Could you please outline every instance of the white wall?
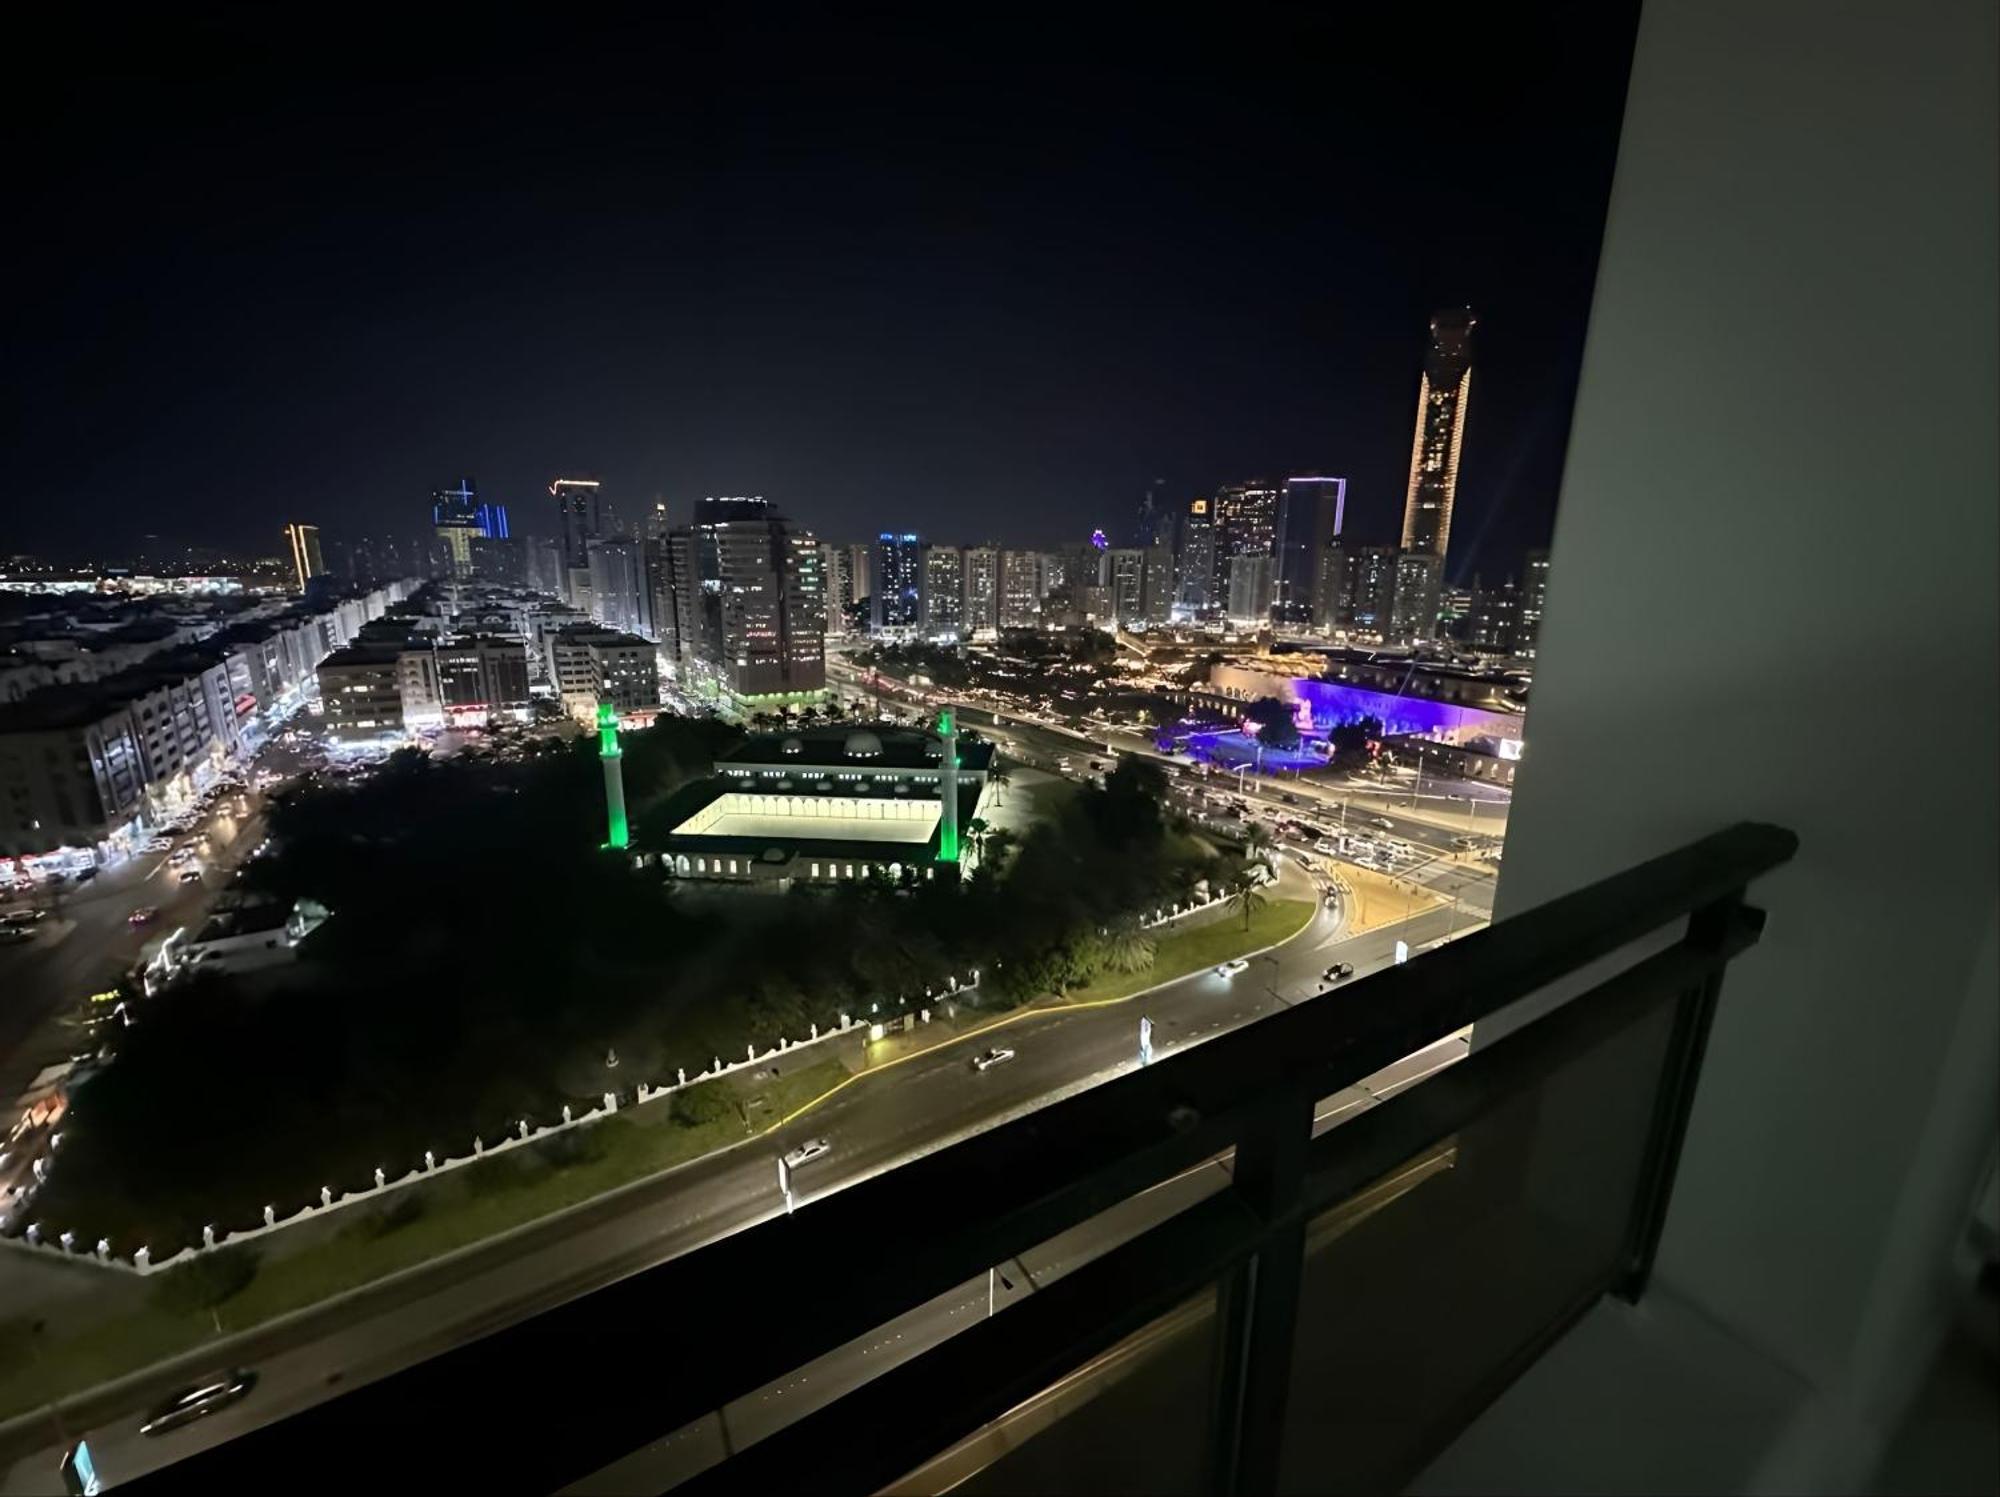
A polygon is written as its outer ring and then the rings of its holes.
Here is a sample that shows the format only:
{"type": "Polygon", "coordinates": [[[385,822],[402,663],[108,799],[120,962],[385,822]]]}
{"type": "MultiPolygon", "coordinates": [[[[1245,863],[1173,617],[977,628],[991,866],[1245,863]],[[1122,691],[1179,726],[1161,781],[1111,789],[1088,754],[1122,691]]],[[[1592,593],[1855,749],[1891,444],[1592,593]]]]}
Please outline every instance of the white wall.
{"type": "Polygon", "coordinates": [[[1498,906],[1504,915],[1741,818],[1776,821],[1801,835],[1799,860],[1756,892],[1772,917],[1763,945],[1730,973],[1674,1200],[1657,1282],[1805,1384],[1807,1406],[1748,1486],[1841,1485],[1865,1472],[1872,1429],[1892,1416],[1935,1325],[1950,1238],[1994,1135],[2000,1026],[1996,1021],[1996,643],[1997,347],[1996,10],[1990,0],[1650,0],[1644,12],[1555,539],[1551,593],[1498,906]]]}

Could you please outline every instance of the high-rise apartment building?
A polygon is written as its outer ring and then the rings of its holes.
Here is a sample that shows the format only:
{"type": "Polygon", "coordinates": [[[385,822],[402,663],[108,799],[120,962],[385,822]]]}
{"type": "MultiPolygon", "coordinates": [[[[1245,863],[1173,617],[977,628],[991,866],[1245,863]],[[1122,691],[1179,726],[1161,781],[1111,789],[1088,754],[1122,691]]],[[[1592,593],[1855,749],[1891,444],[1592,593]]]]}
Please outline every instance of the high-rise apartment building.
{"type": "Polygon", "coordinates": [[[1312,608],[1313,626],[1323,632],[1331,632],[1345,624],[1350,613],[1352,580],[1349,553],[1337,539],[1325,546],[1316,569],[1312,608]]]}
{"type": "Polygon", "coordinates": [[[740,702],[757,698],[815,693],[825,688],[824,643],[826,599],[816,538],[791,529],[782,515],[762,497],[707,498],[697,504],[694,524],[673,531],[669,547],[676,621],[674,633],[680,664],[740,702]]]}
{"type": "Polygon", "coordinates": [[[964,599],[964,551],[958,546],[931,544],[922,547],[920,624],[925,635],[932,638],[960,638],[963,625],[964,599]]]}
{"type": "Polygon", "coordinates": [[[1000,626],[1000,551],[992,545],[966,547],[964,554],[963,628],[967,637],[992,635],[1000,626]]]}
{"type": "Polygon", "coordinates": [[[1536,657],[1539,633],[1546,604],[1549,570],[1549,552],[1545,549],[1533,549],[1526,553],[1512,648],[1513,655],[1530,661],[1536,657]]]}
{"type": "Polygon", "coordinates": [[[657,637],[643,542],[620,537],[594,540],[588,547],[587,562],[590,579],[591,618],[606,628],[650,639],[657,637]]]}
{"type": "Polygon", "coordinates": [[[822,561],[823,548],[815,535],[808,531],[792,529],[786,537],[790,560],[787,578],[790,604],[800,623],[790,634],[788,646],[798,669],[809,672],[816,667],[824,684],[824,637],[829,630],[829,596],[822,561]]]}
{"type": "Polygon", "coordinates": [[[564,583],[562,595],[575,607],[586,607],[586,599],[577,595],[588,593],[589,542],[604,536],[602,486],[598,480],[583,478],[557,478],[550,483],[549,492],[556,504],[558,539],[561,550],[564,583]]]}
{"type": "Polygon", "coordinates": [[[317,525],[294,522],[284,526],[297,587],[303,592],[311,579],[324,573],[326,568],[323,560],[317,525]]]}
{"type": "Polygon", "coordinates": [[[1121,627],[1143,621],[1144,574],[1146,550],[1134,547],[1118,547],[1105,551],[1102,571],[1103,583],[1110,593],[1109,614],[1121,627]]]}
{"type": "Polygon", "coordinates": [[[470,541],[469,548],[472,577],[481,582],[518,587],[527,585],[527,547],[524,538],[475,536],[470,541]]]}
{"type": "Polygon", "coordinates": [[[850,547],[822,542],[819,547],[819,561],[822,585],[825,593],[826,631],[830,636],[846,633],[850,612],[858,596],[854,591],[850,547]]]}
{"type": "Polygon", "coordinates": [[[858,542],[847,545],[849,578],[854,602],[858,603],[873,596],[873,548],[871,544],[858,542]]]}
{"type": "Polygon", "coordinates": [[[1303,625],[1311,622],[1319,567],[1328,546],[1340,533],[1344,518],[1346,479],[1326,476],[1296,476],[1287,479],[1280,488],[1273,533],[1273,619],[1280,623],[1303,625]]]}
{"type": "Polygon", "coordinates": [[[1472,333],[1478,321],[1469,308],[1434,313],[1430,325],[1430,338],[1422,373],[1403,528],[1402,551],[1446,557],[1470,390],[1472,333]]]}
{"type": "Polygon", "coordinates": [[[1009,629],[1027,629],[1036,627],[1040,621],[1044,572],[1043,559],[1039,552],[1004,549],[999,556],[999,627],[1009,629]]]}
{"type": "Polygon", "coordinates": [[[1349,588],[1351,621],[1357,630],[1384,635],[1390,630],[1396,585],[1396,548],[1384,546],[1366,546],[1355,551],[1351,560],[1352,578],[1349,588]]]}
{"type": "Polygon", "coordinates": [[[917,534],[882,532],[875,543],[872,569],[874,585],[871,594],[871,627],[876,630],[914,628],[920,624],[922,607],[922,541],[917,534]]]}
{"type": "Polygon", "coordinates": [[[1271,554],[1275,542],[1281,487],[1268,482],[1256,481],[1224,486],[1217,491],[1213,504],[1213,515],[1218,569],[1226,574],[1230,560],[1241,554],[1271,554]]]}
{"type": "Polygon", "coordinates": [[[1173,551],[1162,539],[1143,549],[1141,598],[1140,609],[1144,622],[1149,625],[1161,625],[1170,621],[1175,595],[1175,573],[1173,551]]]}
{"type": "Polygon", "coordinates": [[[1511,652],[1515,641],[1520,610],[1519,589],[1511,578],[1498,587],[1483,586],[1475,577],[1470,608],[1463,631],[1463,641],[1467,647],[1482,654],[1497,655],[1511,652]]]}
{"type": "Polygon", "coordinates": [[[519,540],[523,550],[524,586],[557,599],[563,598],[565,579],[560,542],[543,537],[525,536],[519,540]]]}
{"type": "Polygon", "coordinates": [[[1187,612],[1198,615],[1211,610],[1216,600],[1217,560],[1216,538],[1212,500],[1204,498],[1193,499],[1180,518],[1177,565],[1177,602],[1187,612]]]}
{"type": "Polygon", "coordinates": [[[1244,624],[1269,622],[1271,606],[1273,557],[1269,551],[1243,551],[1229,558],[1226,615],[1233,623],[1244,624]]]}
{"type": "Polygon", "coordinates": [[[1426,641],[1435,638],[1439,613],[1443,558],[1435,553],[1405,551],[1396,557],[1394,591],[1389,635],[1401,643],[1426,641]]]}

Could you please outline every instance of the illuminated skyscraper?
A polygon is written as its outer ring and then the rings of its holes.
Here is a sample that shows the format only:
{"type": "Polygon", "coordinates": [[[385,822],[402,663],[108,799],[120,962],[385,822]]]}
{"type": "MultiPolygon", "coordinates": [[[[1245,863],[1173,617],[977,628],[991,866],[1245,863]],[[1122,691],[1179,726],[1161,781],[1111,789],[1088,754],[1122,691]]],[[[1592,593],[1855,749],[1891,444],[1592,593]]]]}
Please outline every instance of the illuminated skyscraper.
{"type": "Polygon", "coordinates": [[[283,529],[289,545],[297,585],[302,592],[310,579],[325,572],[317,526],[293,521],[283,529]]]}
{"type": "Polygon", "coordinates": [[[510,536],[505,506],[480,502],[473,479],[463,477],[456,488],[433,491],[431,499],[433,529],[441,558],[449,575],[456,578],[470,578],[474,573],[473,542],[479,539],[504,540],[510,536]]]}
{"type": "Polygon", "coordinates": [[[874,584],[871,596],[871,625],[876,630],[915,627],[921,620],[922,576],[922,542],[917,534],[884,532],[879,535],[874,551],[872,571],[874,584]]]}
{"type": "Polygon", "coordinates": [[[1311,621],[1319,567],[1327,548],[1340,533],[1344,517],[1345,478],[1322,476],[1297,476],[1286,479],[1279,492],[1273,538],[1272,613],[1276,622],[1302,626],[1311,621]]]}
{"type": "Polygon", "coordinates": [[[964,598],[963,619],[966,635],[989,635],[998,630],[1000,615],[1000,553],[995,546],[987,545],[966,548],[964,554],[964,598]]]}
{"type": "Polygon", "coordinates": [[[1211,500],[1198,498],[1191,501],[1181,518],[1177,543],[1177,602],[1187,611],[1198,614],[1210,609],[1215,603],[1217,576],[1217,551],[1211,500]]]}
{"type": "Polygon", "coordinates": [[[1468,308],[1437,312],[1431,319],[1431,336],[1421,379],[1401,547],[1402,551],[1444,557],[1447,550],[1470,387],[1471,362],[1470,339],[1478,320],[1468,308]]]}
{"type": "Polygon", "coordinates": [[[1352,580],[1348,590],[1352,621],[1355,629],[1384,635],[1390,630],[1396,584],[1396,549],[1385,546],[1360,547],[1351,560],[1352,580]]]}
{"type": "Polygon", "coordinates": [[[793,531],[781,514],[762,497],[706,498],[697,504],[694,525],[673,530],[670,539],[676,621],[673,635],[681,664],[738,700],[813,693],[823,689],[826,604],[818,541],[808,533],[793,531]]]}
{"type": "Polygon", "coordinates": [[[1277,485],[1261,481],[1222,486],[1217,492],[1212,506],[1218,571],[1226,576],[1231,559],[1240,554],[1271,554],[1276,534],[1280,489],[1277,485]]]}
{"type": "Polygon", "coordinates": [[[576,606],[582,606],[575,594],[581,592],[587,596],[590,542],[604,535],[600,482],[592,479],[558,478],[551,482],[549,492],[556,502],[566,597],[576,606]]]}
{"type": "Polygon", "coordinates": [[[926,637],[937,638],[944,636],[960,637],[963,626],[964,594],[964,551],[958,546],[931,544],[923,547],[921,578],[921,622],[926,637]]]}
{"type": "Polygon", "coordinates": [[[1534,549],[1526,552],[1522,583],[1512,645],[1515,656],[1532,660],[1537,654],[1539,632],[1545,607],[1549,574],[1549,552],[1545,549],[1534,549]]]}
{"type": "Polygon", "coordinates": [[[1389,635],[1396,642],[1426,642],[1435,637],[1440,605],[1442,557],[1425,552],[1403,552],[1395,558],[1394,589],[1389,635]]]}

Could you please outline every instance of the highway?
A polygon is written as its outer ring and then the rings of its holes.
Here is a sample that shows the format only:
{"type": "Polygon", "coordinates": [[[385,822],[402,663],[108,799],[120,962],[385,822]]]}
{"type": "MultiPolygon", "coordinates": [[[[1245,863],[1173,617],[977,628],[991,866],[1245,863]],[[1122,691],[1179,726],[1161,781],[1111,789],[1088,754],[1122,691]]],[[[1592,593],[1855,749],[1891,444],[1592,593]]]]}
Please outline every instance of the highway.
{"type": "MultiPolygon", "coordinates": [[[[110,988],[177,926],[195,928],[239,861],[262,837],[261,799],[251,793],[221,799],[176,845],[197,845],[203,882],[182,884],[168,852],[141,854],[60,895],[40,894],[32,903],[47,910],[31,940],[0,947],[0,1101],[11,1104],[40,1070],[90,1047],[76,1021],[89,994],[110,988]],[[131,925],[127,917],[142,907],[153,907],[158,915],[142,926],[131,925]]],[[[22,909],[31,902],[17,898],[5,908],[22,909]]]]}
{"type": "MultiPolygon", "coordinates": [[[[968,1059],[992,1041],[971,1037],[897,1066],[892,1080],[858,1082],[786,1127],[473,1248],[363,1288],[67,1402],[59,1413],[64,1433],[87,1431],[98,1468],[111,1481],[126,1478],[666,1259],[777,1213],[776,1155],[809,1138],[826,1137],[832,1152],[794,1173],[801,1204],[1136,1065],[1139,1015],[1153,1019],[1156,1054],[1166,1054],[1315,995],[1320,972],[1338,956],[1363,972],[1390,962],[1399,938],[1414,949],[1445,935],[1455,923],[1449,910],[1432,910],[1357,937],[1343,938],[1336,917],[1317,904],[1308,928],[1231,980],[1207,971],[1177,980],[1123,1005],[1074,1013],[1025,1017],[1001,1032],[1017,1060],[979,1074],[968,1059]],[[136,1433],[141,1412],[202,1373],[224,1366],[255,1366],[260,1384],[246,1401],[199,1424],[156,1440],[136,1433]]],[[[45,1411],[0,1425],[0,1460],[10,1464],[0,1494],[52,1491],[64,1443],[51,1413],[45,1411]]],[[[1302,898],[1311,890],[1289,869],[1277,893],[1302,898]]],[[[928,1311],[952,1324],[966,1313],[955,1302],[928,1311]]],[[[797,1393],[815,1387],[809,1370],[797,1393]]]]}

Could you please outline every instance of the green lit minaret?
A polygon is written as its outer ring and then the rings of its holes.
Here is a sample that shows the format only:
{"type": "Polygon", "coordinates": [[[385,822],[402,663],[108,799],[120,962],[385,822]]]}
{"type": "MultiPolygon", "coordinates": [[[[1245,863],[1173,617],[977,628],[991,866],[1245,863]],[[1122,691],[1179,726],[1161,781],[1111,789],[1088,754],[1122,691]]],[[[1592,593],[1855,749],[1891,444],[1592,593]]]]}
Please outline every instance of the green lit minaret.
{"type": "Polygon", "coordinates": [[[600,740],[600,756],[603,764],[608,833],[607,846],[618,849],[625,849],[630,844],[622,779],[622,751],[618,739],[617,709],[610,703],[600,703],[597,718],[600,740]]]}
{"type": "Polygon", "coordinates": [[[942,742],[939,780],[941,809],[939,831],[938,862],[956,864],[960,858],[958,815],[958,758],[954,710],[948,707],[940,711],[936,725],[942,742]]]}

